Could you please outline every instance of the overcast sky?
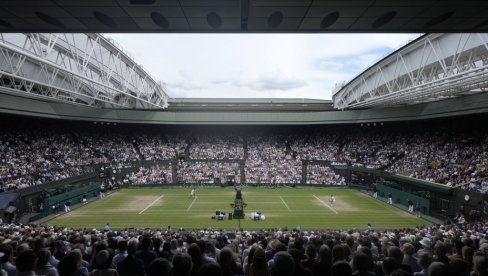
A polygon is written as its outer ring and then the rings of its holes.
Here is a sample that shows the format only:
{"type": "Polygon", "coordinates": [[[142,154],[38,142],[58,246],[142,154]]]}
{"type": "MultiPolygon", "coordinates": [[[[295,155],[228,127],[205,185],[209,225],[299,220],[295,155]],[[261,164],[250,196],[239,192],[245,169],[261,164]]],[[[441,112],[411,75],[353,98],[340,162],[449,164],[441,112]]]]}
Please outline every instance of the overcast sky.
{"type": "Polygon", "coordinates": [[[112,38],[135,59],[137,63],[141,64],[152,77],[166,84],[169,96],[173,98],[185,97],[206,98],[292,98],[331,99],[331,92],[337,82],[348,81],[377,61],[412,39],[416,38],[420,34],[106,34],[106,36],[112,38]]]}

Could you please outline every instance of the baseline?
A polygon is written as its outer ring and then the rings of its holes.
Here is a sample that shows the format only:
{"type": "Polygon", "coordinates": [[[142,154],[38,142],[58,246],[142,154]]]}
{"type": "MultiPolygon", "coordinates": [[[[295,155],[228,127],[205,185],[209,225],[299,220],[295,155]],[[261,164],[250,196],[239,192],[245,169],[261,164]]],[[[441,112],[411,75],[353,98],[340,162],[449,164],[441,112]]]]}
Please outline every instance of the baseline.
{"type": "Polygon", "coordinates": [[[335,213],[336,214],[338,214],[338,212],[333,208],[325,202],[315,195],[312,195],[325,206],[335,213]]]}
{"type": "Polygon", "coordinates": [[[292,211],[291,210],[287,204],[282,197],[281,195],[280,198],[281,200],[288,210],[288,211],[292,211]]]}
{"type": "Polygon", "coordinates": [[[141,211],[138,213],[141,214],[153,205],[159,200],[164,197],[164,194],[162,195],[156,199],[147,206],[141,211]]]}
{"type": "Polygon", "coordinates": [[[196,195],[194,199],[192,202],[189,206],[186,211],[189,211],[193,205],[196,201],[198,197],[196,195]]]}

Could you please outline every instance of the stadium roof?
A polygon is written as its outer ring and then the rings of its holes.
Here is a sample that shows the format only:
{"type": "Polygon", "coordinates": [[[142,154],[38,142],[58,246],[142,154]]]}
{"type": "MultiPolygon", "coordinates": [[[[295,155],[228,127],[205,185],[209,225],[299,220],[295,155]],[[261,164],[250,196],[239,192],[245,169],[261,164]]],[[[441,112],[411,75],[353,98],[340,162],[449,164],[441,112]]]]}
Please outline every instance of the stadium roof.
{"type": "Polygon", "coordinates": [[[169,32],[188,33],[209,32],[230,32],[234,33],[257,32],[386,32],[483,32],[488,31],[488,20],[486,16],[488,9],[488,1],[450,0],[417,0],[413,1],[397,0],[338,0],[334,1],[322,0],[146,0],[0,0],[0,32],[169,32]]]}
{"type": "Polygon", "coordinates": [[[334,111],[331,100],[302,99],[282,98],[200,98],[176,98],[169,100],[169,106],[166,111],[303,111],[334,111]]]}
{"type": "Polygon", "coordinates": [[[333,97],[334,107],[341,109],[357,109],[379,107],[409,105],[469,95],[488,91],[488,66],[486,59],[488,52],[488,35],[484,33],[450,33],[446,34],[428,34],[421,37],[392,53],[364,71],[348,83],[337,87],[333,97]]]}
{"type": "MultiPolygon", "coordinates": [[[[486,16],[488,1],[419,0],[415,1],[357,0],[328,1],[324,0],[223,0],[217,1],[201,0],[17,0],[0,0],[0,33],[93,33],[116,32],[187,33],[325,33],[386,32],[459,33],[488,32],[488,20],[486,16]]],[[[455,89],[458,96],[487,91],[484,84],[480,89],[479,81],[466,88],[462,79],[434,95],[424,94],[419,101],[417,92],[403,93],[400,100],[388,85],[379,85],[366,92],[360,85],[353,86],[354,81],[364,77],[368,72],[385,64],[392,57],[403,58],[407,55],[400,51],[412,47],[415,43],[392,54],[353,80],[334,96],[334,106],[339,109],[393,106],[431,101],[452,97],[455,89]]],[[[165,108],[169,102],[173,111],[229,110],[248,111],[259,109],[298,111],[332,110],[332,102],[303,99],[171,99],[162,92],[163,98],[156,104],[149,102],[157,108],[165,108]]],[[[134,95],[129,93],[129,97],[119,97],[114,100],[102,98],[98,95],[84,94],[73,98],[71,91],[68,100],[51,97],[57,100],[79,103],[81,98],[83,104],[107,108],[117,105],[127,108],[147,108],[137,93],[136,102],[132,99],[134,95]]],[[[449,57],[439,58],[430,65],[421,65],[416,68],[442,69],[447,73],[445,64],[449,57]]],[[[396,84],[407,79],[404,75],[395,75],[391,82],[396,84]]],[[[409,89],[418,88],[417,81],[409,71],[412,85],[409,89]]],[[[125,56],[118,49],[113,56],[125,56]]],[[[46,39],[48,48],[55,44],[46,39]]],[[[454,53],[467,56],[468,51],[454,53]]],[[[484,58],[484,53],[476,56],[484,58]]],[[[39,66],[46,66],[41,61],[39,66]]],[[[32,81],[23,79],[28,84],[32,81]]],[[[454,44],[448,48],[455,49],[454,44]]],[[[16,84],[15,80],[8,83],[16,84]]],[[[484,40],[483,45],[488,45],[484,40]]]]}

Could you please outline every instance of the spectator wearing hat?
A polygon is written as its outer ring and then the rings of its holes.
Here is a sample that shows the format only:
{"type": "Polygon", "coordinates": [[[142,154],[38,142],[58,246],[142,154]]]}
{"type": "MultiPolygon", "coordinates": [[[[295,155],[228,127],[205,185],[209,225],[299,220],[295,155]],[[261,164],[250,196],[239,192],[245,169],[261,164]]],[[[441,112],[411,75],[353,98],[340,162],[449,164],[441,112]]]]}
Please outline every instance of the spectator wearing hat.
{"type": "Polygon", "coordinates": [[[416,253],[419,255],[426,253],[432,256],[431,244],[431,240],[429,238],[425,237],[419,242],[422,248],[416,253]]]}
{"type": "Polygon", "coordinates": [[[479,247],[479,251],[485,254],[488,253],[488,242],[483,242],[485,243],[481,243],[479,247]]]}

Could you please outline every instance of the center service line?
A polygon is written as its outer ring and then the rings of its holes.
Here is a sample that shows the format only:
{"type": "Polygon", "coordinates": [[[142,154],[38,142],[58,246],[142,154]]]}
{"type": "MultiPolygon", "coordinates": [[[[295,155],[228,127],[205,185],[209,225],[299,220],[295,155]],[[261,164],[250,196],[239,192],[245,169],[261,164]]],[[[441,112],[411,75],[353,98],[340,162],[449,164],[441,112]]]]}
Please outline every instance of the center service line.
{"type": "Polygon", "coordinates": [[[282,197],[281,195],[280,198],[281,200],[288,210],[288,211],[292,211],[291,210],[282,197]]]}
{"type": "Polygon", "coordinates": [[[139,214],[141,214],[150,207],[154,204],[159,200],[164,197],[164,194],[162,195],[156,199],[142,210],[142,211],[139,212],[139,214]]]}
{"type": "Polygon", "coordinates": [[[329,205],[323,201],[315,195],[313,195],[316,199],[320,201],[320,202],[331,210],[336,214],[338,214],[338,212],[329,205]]]}
{"type": "Polygon", "coordinates": [[[189,211],[193,204],[194,204],[198,197],[196,195],[194,199],[192,202],[189,206],[186,211],[189,211]]]}

